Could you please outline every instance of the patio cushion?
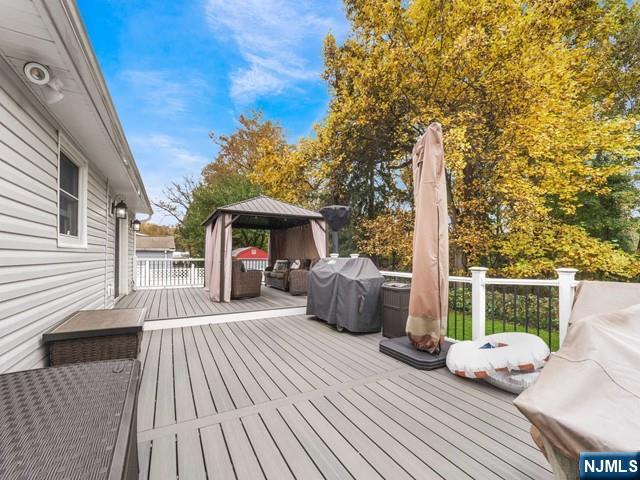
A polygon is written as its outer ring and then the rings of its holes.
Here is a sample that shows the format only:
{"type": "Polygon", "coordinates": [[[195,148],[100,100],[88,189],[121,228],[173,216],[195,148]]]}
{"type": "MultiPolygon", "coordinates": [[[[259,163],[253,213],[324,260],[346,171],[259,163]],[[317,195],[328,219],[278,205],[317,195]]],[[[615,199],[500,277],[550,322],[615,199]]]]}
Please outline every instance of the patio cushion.
{"type": "Polygon", "coordinates": [[[289,261],[287,260],[277,260],[273,268],[273,272],[280,271],[285,271],[288,269],[289,265],[289,261]]]}

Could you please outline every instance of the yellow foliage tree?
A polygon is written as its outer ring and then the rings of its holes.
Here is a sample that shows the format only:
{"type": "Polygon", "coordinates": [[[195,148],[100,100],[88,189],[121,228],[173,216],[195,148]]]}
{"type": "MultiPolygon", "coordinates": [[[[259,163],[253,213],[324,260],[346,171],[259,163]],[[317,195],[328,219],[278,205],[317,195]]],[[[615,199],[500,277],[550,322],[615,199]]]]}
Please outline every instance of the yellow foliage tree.
{"type": "Polygon", "coordinates": [[[248,115],[240,115],[238,129],[230,135],[210,135],[220,149],[215,159],[203,169],[203,177],[205,184],[214,184],[218,178],[226,178],[239,175],[247,179],[260,188],[267,195],[289,202],[306,204],[314,188],[309,174],[310,164],[305,145],[312,140],[301,141],[299,145],[293,147],[287,143],[281,126],[270,120],[265,120],[262,111],[255,111],[248,115]]]}
{"type": "MultiPolygon", "coordinates": [[[[451,236],[454,270],[481,263],[513,275],[533,276],[553,274],[553,266],[575,266],[590,274],[631,278],[639,273],[637,260],[611,244],[589,236],[583,228],[558,219],[572,217],[580,206],[580,193],[606,194],[608,178],[629,172],[638,158],[637,100],[640,65],[635,51],[640,15],[638,4],[629,5],[623,0],[569,0],[545,1],[483,0],[447,2],[432,0],[345,0],[345,7],[352,26],[350,35],[340,47],[330,35],[325,44],[326,74],[332,93],[329,113],[315,140],[316,159],[329,159],[325,179],[328,188],[356,207],[356,215],[364,215],[361,250],[381,256],[403,235],[390,226],[382,232],[373,231],[391,222],[387,203],[411,204],[410,148],[431,121],[443,123],[450,198],[451,236]],[[603,154],[609,162],[593,162],[603,154]]],[[[402,216],[402,206],[395,214],[402,216]]]]}

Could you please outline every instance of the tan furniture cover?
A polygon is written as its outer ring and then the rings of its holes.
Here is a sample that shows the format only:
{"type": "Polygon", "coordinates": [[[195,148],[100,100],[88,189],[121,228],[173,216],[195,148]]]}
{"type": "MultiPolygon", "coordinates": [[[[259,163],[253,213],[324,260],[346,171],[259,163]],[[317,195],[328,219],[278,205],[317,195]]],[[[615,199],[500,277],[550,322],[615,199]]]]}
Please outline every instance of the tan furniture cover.
{"type": "Polygon", "coordinates": [[[570,324],[579,319],[588,316],[609,312],[626,308],[640,303],[640,283],[634,283],[610,282],[602,281],[581,281],[576,288],[570,320],[570,324]]]}
{"type": "Polygon", "coordinates": [[[413,167],[415,214],[415,222],[413,242],[412,284],[406,328],[407,335],[416,348],[433,353],[438,352],[446,334],[448,306],[448,217],[444,157],[442,131],[439,123],[432,123],[413,148],[413,167]]]}
{"type": "MultiPolygon", "coordinates": [[[[640,449],[640,305],[635,305],[627,308],[575,319],[560,350],[553,355],[543,370],[538,380],[513,401],[516,406],[542,434],[545,444],[556,450],[569,459],[577,460],[581,451],[632,451],[640,449]]],[[[622,284],[611,284],[606,286],[607,292],[585,285],[578,293],[577,302],[588,291],[595,294],[588,302],[598,299],[603,303],[610,301],[606,294],[616,295],[616,288],[620,288],[627,293],[632,289],[622,284]]],[[[577,310],[577,316],[584,310],[577,310]]]]}

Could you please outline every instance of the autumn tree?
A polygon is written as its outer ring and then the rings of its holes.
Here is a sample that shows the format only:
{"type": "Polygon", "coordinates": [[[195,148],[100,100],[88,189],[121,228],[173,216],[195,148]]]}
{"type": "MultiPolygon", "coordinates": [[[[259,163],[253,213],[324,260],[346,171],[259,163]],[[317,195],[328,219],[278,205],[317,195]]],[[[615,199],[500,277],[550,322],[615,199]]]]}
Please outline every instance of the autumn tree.
{"type": "Polygon", "coordinates": [[[332,96],[328,114],[315,139],[316,159],[326,160],[324,185],[354,207],[356,216],[369,219],[362,224],[362,250],[374,254],[385,251],[386,243],[398,242],[393,227],[385,238],[370,230],[385,224],[391,202],[400,216],[411,203],[410,151],[414,142],[432,120],[443,123],[450,200],[451,240],[454,270],[482,263],[508,275],[552,275],[554,266],[574,266],[594,275],[628,278],[639,273],[637,260],[579,220],[588,198],[604,198],[611,193],[612,178],[628,178],[638,157],[637,99],[640,65],[638,61],[639,7],[621,0],[539,1],[488,0],[445,2],[430,0],[344,0],[352,32],[341,46],[329,35],[325,44],[326,77],[332,96]]]}
{"type": "Polygon", "coordinates": [[[240,115],[238,119],[239,127],[231,135],[216,135],[211,132],[210,137],[219,146],[219,151],[214,160],[203,169],[203,183],[212,184],[217,178],[233,175],[242,176],[261,188],[265,194],[285,201],[297,203],[307,203],[307,198],[314,189],[306,173],[310,163],[305,148],[305,140],[296,146],[289,145],[286,140],[283,129],[278,123],[265,119],[262,111],[254,111],[247,115],[240,115]]]}
{"type": "Polygon", "coordinates": [[[173,235],[175,231],[175,227],[173,226],[161,225],[150,222],[141,222],[140,229],[139,233],[142,234],[152,236],[162,236],[173,235]]]}

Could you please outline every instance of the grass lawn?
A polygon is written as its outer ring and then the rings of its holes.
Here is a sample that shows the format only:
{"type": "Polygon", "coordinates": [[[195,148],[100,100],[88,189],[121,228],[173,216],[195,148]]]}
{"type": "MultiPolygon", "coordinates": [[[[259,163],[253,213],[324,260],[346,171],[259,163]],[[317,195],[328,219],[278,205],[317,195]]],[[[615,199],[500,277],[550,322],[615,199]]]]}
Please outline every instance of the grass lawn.
{"type": "MultiPolygon", "coordinates": [[[[465,314],[464,322],[460,311],[456,320],[454,312],[449,312],[448,337],[460,340],[471,340],[472,324],[471,314],[465,314]]],[[[535,324],[530,324],[527,331],[523,325],[516,325],[508,322],[503,326],[503,322],[496,320],[492,327],[491,319],[487,319],[486,330],[487,335],[494,333],[511,332],[524,332],[534,334],[539,334],[535,324]]],[[[559,347],[559,334],[558,330],[549,331],[546,327],[541,326],[539,335],[550,347],[551,351],[556,351],[559,347]]]]}

